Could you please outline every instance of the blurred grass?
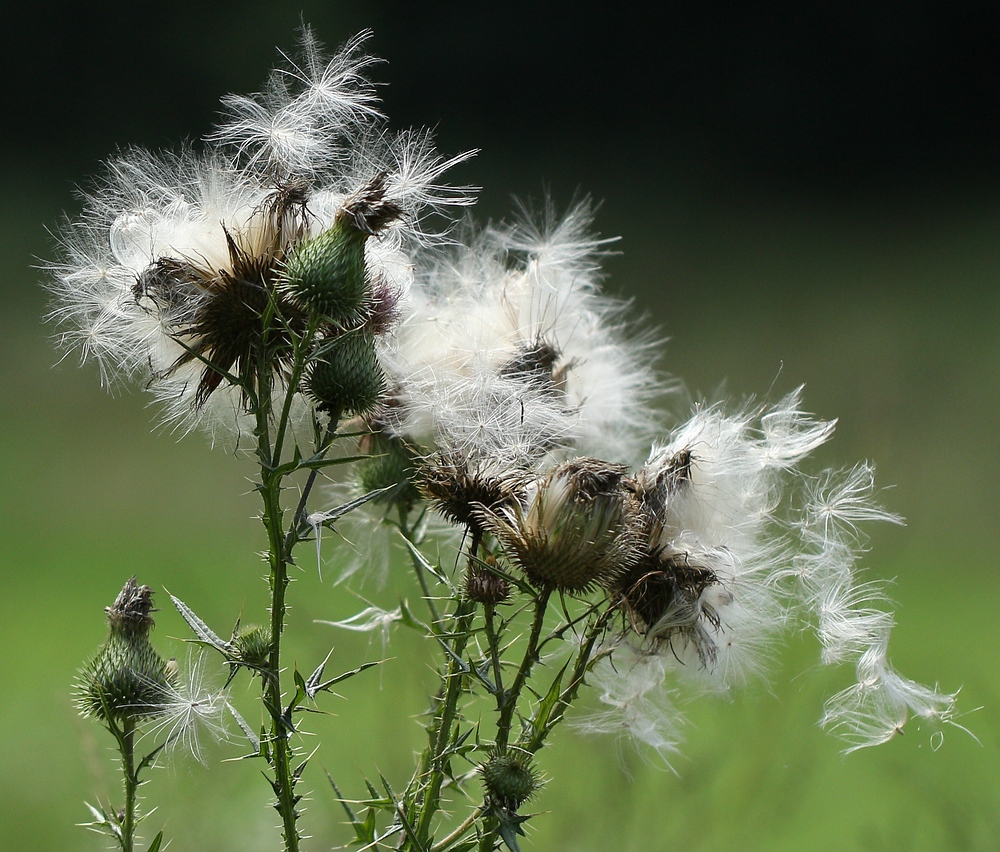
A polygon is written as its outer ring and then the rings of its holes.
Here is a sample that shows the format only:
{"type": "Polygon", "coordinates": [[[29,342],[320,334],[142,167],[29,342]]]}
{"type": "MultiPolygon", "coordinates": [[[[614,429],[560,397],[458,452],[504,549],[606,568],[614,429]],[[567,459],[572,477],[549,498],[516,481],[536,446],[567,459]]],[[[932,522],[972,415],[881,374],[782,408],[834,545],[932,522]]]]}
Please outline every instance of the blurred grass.
{"type": "MultiPolygon", "coordinates": [[[[794,635],[769,681],[728,703],[701,698],[686,706],[688,742],[670,772],[658,759],[624,744],[562,730],[539,760],[551,783],[532,804],[546,814],[531,822],[527,849],[991,850],[1000,847],[1000,732],[997,722],[998,562],[996,422],[1000,412],[997,207],[984,204],[865,205],[832,209],[674,199],[671,206],[642,208],[637,184],[626,177],[600,213],[601,230],[625,235],[621,257],[609,260],[612,288],[631,295],[671,337],[663,367],[710,395],[724,378],[730,396],[779,394],[807,381],[806,405],[823,417],[841,416],[838,436],[817,462],[841,466],[869,456],[877,461],[888,507],[907,516],[909,528],[876,530],[869,562],[875,576],[897,578],[893,661],[908,676],[961,691],[962,719],[981,741],[948,729],[941,749],[916,727],[886,746],[842,758],[836,742],[816,728],[824,698],[848,682],[850,671],[821,671],[811,637],[794,635]]],[[[82,800],[118,798],[118,780],[106,737],[72,711],[69,688],[77,667],[103,639],[103,608],[130,574],[182,597],[221,633],[241,614],[247,622],[262,617],[266,588],[255,552],[264,546],[246,464],[194,435],[182,440],[150,428],[157,418],[136,390],[115,396],[100,391],[95,369],[57,361],[39,318],[45,309],[29,263],[51,253],[38,223],[54,221],[67,200],[61,188],[42,190],[26,176],[3,190],[2,222],[8,266],[0,328],[3,440],[0,557],[4,566],[0,730],[0,837],[23,852],[105,848],[72,824],[87,819],[82,800]]],[[[329,716],[310,719],[324,744],[311,770],[306,830],[320,838],[309,849],[348,839],[319,769],[327,766],[348,793],[361,793],[360,778],[382,772],[402,786],[421,739],[419,720],[432,679],[421,644],[401,632],[385,667],[346,683],[329,716]]],[[[211,749],[209,768],[185,761],[154,773],[146,794],[158,807],[149,836],[164,822],[176,849],[277,849],[275,820],[254,765],[216,761],[239,753],[238,745],[211,749]]],[[[321,584],[304,549],[303,572],[293,592],[290,657],[308,669],[335,644],[334,668],[348,668],[382,653],[377,640],[337,633],[310,620],[344,618],[363,605],[340,588],[321,584]]],[[[172,610],[160,612],[155,640],[180,657],[185,628],[172,610]]],[[[393,585],[364,592],[394,606],[393,585]]]]}

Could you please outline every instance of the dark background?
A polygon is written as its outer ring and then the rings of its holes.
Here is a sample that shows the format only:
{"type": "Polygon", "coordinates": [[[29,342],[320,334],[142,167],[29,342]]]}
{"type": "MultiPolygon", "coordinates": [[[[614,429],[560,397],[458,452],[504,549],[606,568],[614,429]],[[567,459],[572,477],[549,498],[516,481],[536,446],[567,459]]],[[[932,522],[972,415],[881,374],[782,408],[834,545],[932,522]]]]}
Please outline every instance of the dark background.
{"type": "Polygon", "coordinates": [[[102,1],[96,3],[15,5],[5,19],[3,152],[10,161],[41,166],[53,180],[76,180],[117,145],[165,146],[210,130],[219,92],[256,90],[272,62],[274,44],[290,50],[301,14],[332,47],[364,27],[375,30],[369,48],[390,61],[376,73],[386,83],[385,108],[397,125],[437,125],[444,148],[484,147],[486,170],[501,156],[544,162],[546,180],[586,185],[622,168],[644,176],[655,192],[672,185],[730,196],[757,193],[844,199],[909,197],[995,189],[998,177],[1000,37],[1000,6],[993,2],[681,3],[604,5],[601,12],[582,4],[349,3],[180,2],[153,4],[102,1]]]}
{"type": "MultiPolygon", "coordinates": [[[[607,265],[609,290],[627,296],[670,338],[661,366],[685,380],[693,395],[772,398],[806,382],[805,405],[823,418],[840,417],[837,436],[816,462],[839,467],[874,458],[888,508],[907,516],[908,528],[874,531],[869,577],[896,578],[893,659],[906,675],[961,693],[962,718],[983,744],[952,731],[936,753],[923,730],[842,762],[837,743],[814,728],[825,697],[850,682],[850,672],[818,672],[808,634],[795,634],[770,683],[731,705],[709,701],[689,707],[688,742],[673,774],[623,745],[561,731],[543,769],[552,777],[529,849],[996,849],[1000,844],[1000,689],[996,684],[1000,592],[996,433],[1000,410],[1000,8],[997,2],[696,3],[606,4],[598,12],[580,4],[133,2],[18,4],[5,11],[0,68],[0,232],[7,269],[0,284],[0,484],[0,681],[7,692],[0,709],[0,836],[27,851],[104,848],[72,825],[87,818],[80,801],[118,795],[111,757],[93,726],[76,719],[68,694],[74,672],[103,634],[102,610],[128,575],[180,595],[221,632],[242,608],[259,619],[265,593],[252,554],[263,546],[247,467],[196,435],[182,441],[159,429],[140,392],[103,394],[94,367],[55,361],[37,263],[54,254],[47,228],[80,208],[74,192],[118,146],[173,147],[211,131],[221,94],[259,90],[280,49],[295,53],[295,28],[306,19],[331,49],[364,28],[375,31],[368,48],[388,60],[374,70],[393,127],[434,126],[443,152],[482,149],[452,180],[482,186],[479,218],[506,216],[513,196],[538,199],[547,191],[561,209],[580,191],[600,201],[597,229],[622,238],[607,265]]],[[[151,792],[179,849],[276,849],[262,784],[245,765],[182,766],[155,775],[151,792]]],[[[346,689],[329,747],[347,787],[378,769],[401,778],[420,739],[414,717],[425,707],[426,661],[400,646],[411,667],[387,667],[382,687],[346,689]]],[[[364,605],[304,572],[290,641],[303,660],[326,655],[330,640],[309,619],[345,617],[364,605]]],[[[318,835],[342,838],[332,806],[319,795],[307,816],[318,835]]],[[[374,653],[365,640],[337,639],[347,667],[374,653]]],[[[185,635],[179,618],[163,612],[156,641],[185,635]]],[[[391,590],[370,592],[382,605],[395,606],[391,590]]]]}

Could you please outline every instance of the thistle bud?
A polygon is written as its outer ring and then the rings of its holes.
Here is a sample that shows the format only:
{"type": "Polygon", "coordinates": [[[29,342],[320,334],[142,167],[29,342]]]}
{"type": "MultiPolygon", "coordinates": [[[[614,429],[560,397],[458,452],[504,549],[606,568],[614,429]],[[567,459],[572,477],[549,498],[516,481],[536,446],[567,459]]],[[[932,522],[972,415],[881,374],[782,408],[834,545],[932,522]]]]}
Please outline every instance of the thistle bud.
{"type": "Polygon", "coordinates": [[[268,666],[271,650],[270,634],[267,628],[257,625],[247,625],[238,629],[231,640],[232,650],[231,659],[233,663],[257,670],[263,669],[268,666]]]}
{"type": "Polygon", "coordinates": [[[487,762],[480,767],[488,800],[506,810],[514,811],[537,791],[540,786],[539,778],[529,753],[517,750],[493,751],[487,762]]]}
{"type": "MultiPolygon", "coordinates": [[[[465,577],[465,594],[468,599],[477,603],[494,606],[506,602],[510,596],[511,586],[510,582],[490,569],[490,565],[471,562],[468,567],[465,577]]],[[[495,563],[494,557],[488,557],[488,563],[495,563]]]]}
{"type": "Polygon", "coordinates": [[[305,383],[306,389],[326,410],[337,410],[343,413],[352,412],[360,414],[370,413],[378,404],[386,392],[385,377],[376,357],[374,339],[368,334],[360,331],[346,334],[323,343],[321,353],[311,365],[305,383]]]}
{"type": "Polygon", "coordinates": [[[357,465],[358,481],[363,493],[385,489],[390,489],[379,501],[407,505],[411,505],[419,499],[420,495],[413,483],[416,461],[415,453],[406,442],[382,431],[374,431],[369,435],[365,435],[361,449],[371,455],[357,465]]]}
{"type": "Polygon", "coordinates": [[[621,486],[626,467],[593,459],[578,459],[558,466],[533,486],[524,502],[493,511],[485,510],[480,513],[484,525],[502,544],[533,585],[569,591],[586,591],[596,586],[609,587],[639,559],[644,536],[644,522],[634,500],[621,486]]]}
{"type": "Polygon", "coordinates": [[[365,244],[369,236],[378,234],[401,213],[400,208],[386,197],[386,174],[381,174],[346,199],[332,226],[314,239],[298,245],[285,262],[280,286],[294,301],[339,325],[347,327],[355,326],[364,319],[371,292],[371,286],[365,260],[365,244]]]}
{"type": "Polygon", "coordinates": [[[162,711],[170,687],[167,675],[167,664],[153,648],[148,639],[149,632],[153,626],[152,590],[147,586],[138,586],[134,577],[126,583],[112,606],[106,608],[110,630],[108,638],[96,657],[85,666],[78,679],[77,704],[82,714],[108,722],[119,722],[157,714],[162,711]]]}

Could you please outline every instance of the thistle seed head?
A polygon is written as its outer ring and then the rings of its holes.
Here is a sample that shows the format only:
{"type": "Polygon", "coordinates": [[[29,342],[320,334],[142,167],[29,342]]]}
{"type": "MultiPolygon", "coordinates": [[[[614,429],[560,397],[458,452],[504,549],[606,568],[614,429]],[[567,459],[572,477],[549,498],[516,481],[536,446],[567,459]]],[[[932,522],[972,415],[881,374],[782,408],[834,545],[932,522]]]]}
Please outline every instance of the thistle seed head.
{"type": "Polygon", "coordinates": [[[596,586],[611,587],[640,557],[645,525],[632,497],[621,486],[626,470],[624,466],[592,459],[577,459],[560,465],[534,484],[523,501],[494,510],[484,508],[477,511],[483,525],[499,539],[500,543],[534,585],[569,591],[586,591],[596,586]]]}
{"type": "Polygon", "coordinates": [[[465,594],[468,599],[477,603],[493,606],[504,603],[509,599],[511,588],[510,582],[490,569],[495,563],[495,558],[489,557],[486,565],[475,561],[470,562],[465,575],[465,594]]]}

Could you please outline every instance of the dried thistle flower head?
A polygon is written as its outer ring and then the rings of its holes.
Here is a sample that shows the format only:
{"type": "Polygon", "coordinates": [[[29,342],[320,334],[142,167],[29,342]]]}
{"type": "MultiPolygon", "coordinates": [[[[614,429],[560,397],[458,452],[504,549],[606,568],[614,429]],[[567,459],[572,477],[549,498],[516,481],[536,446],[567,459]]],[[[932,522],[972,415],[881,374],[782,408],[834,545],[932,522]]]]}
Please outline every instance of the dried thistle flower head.
{"type": "Polygon", "coordinates": [[[517,469],[508,467],[496,459],[471,460],[458,451],[435,453],[421,461],[418,468],[417,485],[422,495],[446,518],[454,523],[474,529],[481,529],[483,510],[494,511],[505,505],[515,502],[524,486],[525,474],[517,469]]]}
{"type": "Polygon", "coordinates": [[[801,409],[799,389],[773,405],[750,406],[729,413],[720,405],[698,408],[626,483],[646,521],[641,557],[616,582],[614,593],[630,624],[591,675],[609,709],[587,724],[594,730],[609,730],[615,721],[663,753],[675,750],[678,740],[677,716],[665,678],[687,679],[723,691],[740,686],[767,666],[769,645],[795,614],[814,621],[825,663],[855,662],[858,683],[829,700],[822,723],[847,738],[850,750],[883,742],[898,733],[910,715],[925,722],[953,724],[955,696],[924,687],[899,676],[888,662],[888,639],[893,617],[884,610],[880,584],[857,581],[857,558],[865,547],[860,522],[871,520],[900,521],[876,505],[871,466],[807,476],[800,463],[831,436],[834,423],[815,420],[801,409]]]}
{"type": "Polygon", "coordinates": [[[464,590],[466,598],[477,603],[492,606],[504,603],[509,599],[511,591],[511,584],[507,579],[495,571],[496,561],[494,557],[490,556],[482,563],[477,560],[471,560],[466,570],[464,581],[464,590]]]}
{"type": "Polygon", "coordinates": [[[609,587],[640,558],[643,541],[643,518],[621,484],[627,470],[625,466],[592,459],[577,459],[558,466],[533,484],[520,502],[493,510],[484,508],[479,513],[484,527],[496,536],[503,548],[534,585],[568,591],[585,591],[598,586],[609,587]]]}
{"type": "Polygon", "coordinates": [[[108,639],[93,660],[86,664],[77,679],[76,702],[81,713],[108,723],[134,722],[161,713],[170,688],[166,663],[150,644],[148,636],[153,626],[152,590],[147,586],[139,586],[134,577],[126,583],[113,604],[105,609],[110,629],[108,639]]]}
{"type": "MultiPolygon", "coordinates": [[[[275,71],[264,93],[226,98],[227,120],[199,149],[161,155],[132,149],[111,162],[97,189],[87,194],[81,218],[62,227],[62,260],[50,266],[55,303],[50,317],[62,327],[61,344],[99,362],[103,379],[141,377],[167,407],[166,418],[191,426],[240,428],[240,411],[250,410],[260,381],[282,386],[289,380],[297,342],[309,333],[325,339],[365,325],[373,336],[388,332],[411,281],[415,250],[436,238],[426,224],[427,214],[472,202],[468,192],[442,186],[441,174],[467,154],[446,161],[435,152],[427,132],[390,133],[378,111],[372,85],[363,76],[373,59],[360,52],[364,34],[329,58],[306,29],[298,64],[275,71]]],[[[344,405],[350,410],[368,410],[372,382],[344,405]]],[[[296,410],[307,410],[309,401],[299,398],[296,410]]]]}

